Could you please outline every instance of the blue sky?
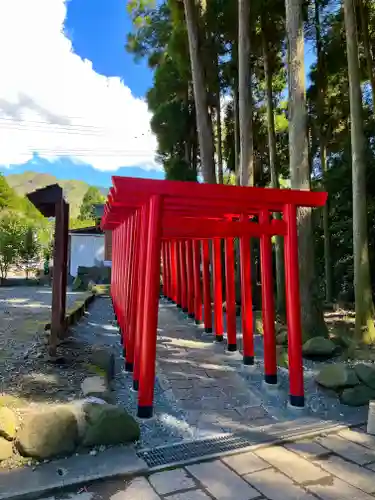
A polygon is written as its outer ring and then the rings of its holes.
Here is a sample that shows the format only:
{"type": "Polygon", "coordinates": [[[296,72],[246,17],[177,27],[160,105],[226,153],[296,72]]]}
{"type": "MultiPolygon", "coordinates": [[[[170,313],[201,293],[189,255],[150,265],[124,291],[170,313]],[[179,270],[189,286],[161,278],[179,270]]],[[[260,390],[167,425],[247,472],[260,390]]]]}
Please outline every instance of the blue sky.
{"type": "MultiPolygon", "coordinates": [[[[149,128],[150,116],[143,98],[152,81],[152,74],[145,61],[135,63],[132,56],[125,51],[126,34],[132,29],[124,0],[28,0],[26,9],[24,0],[13,0],[5,6],[0,4],[0,15],[9,31],[0,32],[0,44],[12,46],[11,57],[0,53],[0,64],[5,75],[0,82],[0,171],[7,173],[18,173],[28,170],[51,173],[59,178],[83,180],[93,185],[109,186],[114,169],[123,166],[115,174],[163,178],[160,168],[154,161],[156,141],[149,128]],[[19,11],[24,14],[20,20],[19,11]]],[[[306,73],[314,57],[311,47],[306,46],[306,73]]]]}

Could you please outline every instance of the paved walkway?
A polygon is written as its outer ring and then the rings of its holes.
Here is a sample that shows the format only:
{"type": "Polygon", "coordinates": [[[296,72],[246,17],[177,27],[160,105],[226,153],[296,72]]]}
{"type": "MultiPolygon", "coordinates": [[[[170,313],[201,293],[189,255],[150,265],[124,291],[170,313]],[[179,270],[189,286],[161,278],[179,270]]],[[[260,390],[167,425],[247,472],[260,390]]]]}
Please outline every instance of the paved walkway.
{"type": "Polygon", "coordinates": [[[324,436],[311,440],[293,442],[282,446],[274,446],[224,457],[216,460],[151,474],[148,478],[139,477],[127,483],[119,479],[85,486],[74,492],[66,492],[48,498],[48,500],[143,500],[248,500],[257,499],[280,500],[368,500],[375,497],[375,437],[367,435],[363,429],[342,431],[336,435],[324,436]]]}

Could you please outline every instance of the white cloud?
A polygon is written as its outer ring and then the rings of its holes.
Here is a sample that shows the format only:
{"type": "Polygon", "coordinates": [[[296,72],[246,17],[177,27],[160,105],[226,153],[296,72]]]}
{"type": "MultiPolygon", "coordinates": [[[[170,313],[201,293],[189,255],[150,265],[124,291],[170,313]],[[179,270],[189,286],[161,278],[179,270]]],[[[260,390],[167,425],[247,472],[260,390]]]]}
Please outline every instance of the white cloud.
{"type": "Polygon", "coordinates": [[[51,161],[60,156],[70,156],[74,161],[87,163],[100,170],[114,170],[121,166],[140,166],[144,168],[157,168],[154,159],[156,140],[150,129],[150,116],[145,102],[135,97],[119,78],[108,78],[95,72],[90,61],[82,59],[72,51],[72,43],[63,33],[66,11],[66,0],[0,0],[0,66],[1,70],[0,85],[0,165],[22,164],[31,159],[34,153],[51,161]]]}

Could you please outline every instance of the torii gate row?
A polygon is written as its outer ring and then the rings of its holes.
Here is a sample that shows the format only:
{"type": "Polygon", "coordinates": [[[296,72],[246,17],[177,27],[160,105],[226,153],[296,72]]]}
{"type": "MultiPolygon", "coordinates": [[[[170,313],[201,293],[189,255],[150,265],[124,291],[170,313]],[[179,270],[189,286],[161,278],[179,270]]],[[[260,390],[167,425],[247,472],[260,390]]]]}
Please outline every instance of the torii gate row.
{"type": "Polygon", "coordinates": [[[239,238],[241,274],[241,306],[243,362],[249,365],[254,363],[253,321],[252,310],[250,238],[260,238],[263,328],[264,332],[264,371],[265,383],[277,384],[272,255],[272,235],[284,236],[284,244],[290,392],[290,405],[304,407],[301,322],[298,259],[297,207],[322,207],[326,202],[327,194],[322,192],[271,189],[203,184],[189,182],[148,180],[114,176],[102,220],[102,228],[113,231],[112,279],[111,292],[114,309],[120,328],[124,347],[125,369],[133,373],[133,388],[138,391],[138,417],[151,418],[153,411],[158,310],[161,261],[163,265],[162,276],[163,294],[186,312],[199,324],[203,318],[206,331],[212,332],[211,289],[211,267],[213,280],[215,337],[218,342],[223,340],[221,241],[225,240],[225,276],[227,311],[227,348],[231,351],[237,350],[234,257],[234,238],[239,238]],[[274,212],[282,212],[282,220],[271,218],[274,212]],[[212,259],[210,259],[210,239],[212,244],[212,259]]]}

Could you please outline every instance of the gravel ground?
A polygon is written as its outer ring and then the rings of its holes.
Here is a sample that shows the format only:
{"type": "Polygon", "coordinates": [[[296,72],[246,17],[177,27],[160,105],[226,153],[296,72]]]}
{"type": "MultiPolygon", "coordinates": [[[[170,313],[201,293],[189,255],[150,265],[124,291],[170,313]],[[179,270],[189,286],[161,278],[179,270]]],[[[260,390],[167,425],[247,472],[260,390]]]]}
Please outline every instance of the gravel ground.
{"type": "MultiPolygon", "coordinates": [[[[65,363],[60,366],[52,365],[46,362],[45,358],[48,333],[44,331],[44,324],[49,321],[50,316],[52,292],[50,288],[34,287],[5,287],[0,289],[0,397],[3,404],[10,403],[15,397],[14,404],[18,406],[25,404],[37,404],[41,402],[53,403],[58,401],[65,400],[74,395],[80,386],[81,380],[79,365],[81,361],[77,352],[77,346],[67,343],[60,348],[64,351],[65,363]]],[[[85,294],[78,292],[67,292],[67,309],[71,308],[77,301],[82,300],[85,294]]]]}

